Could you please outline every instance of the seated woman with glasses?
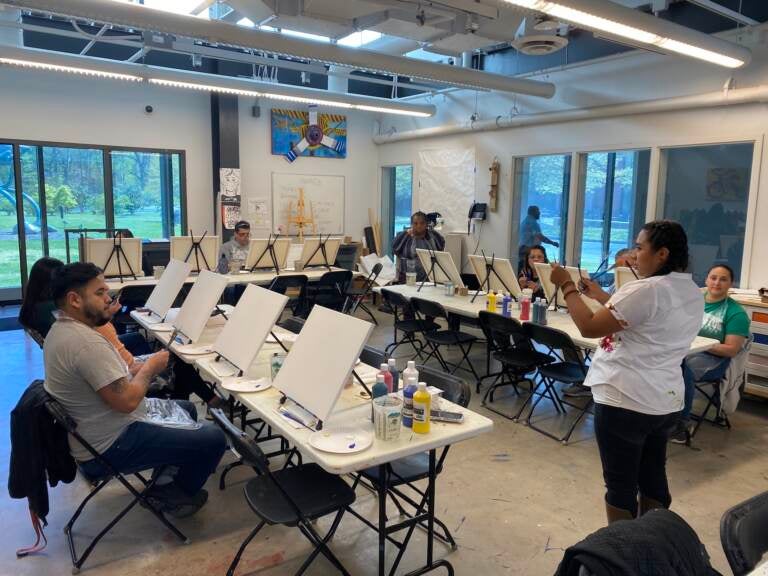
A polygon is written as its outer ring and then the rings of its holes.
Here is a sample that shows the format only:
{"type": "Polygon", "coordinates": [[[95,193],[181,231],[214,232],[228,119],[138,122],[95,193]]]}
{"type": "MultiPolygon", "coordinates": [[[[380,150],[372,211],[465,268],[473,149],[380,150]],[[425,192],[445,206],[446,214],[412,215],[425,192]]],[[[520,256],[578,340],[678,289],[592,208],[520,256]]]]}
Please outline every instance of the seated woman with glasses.
{"type": "Polygon", "coordinates": [[[705,308],[703,321],[699,336],[716,339],[721,343],[714,346],[707,351],[687,356],[683,364],[683,370],[685,386],[684,408],[676,429],[669,440],[675,443],[687,443],[690,438],[690,417],[695,391],[695,382],[715,382],[723,379],[733,357],[739,354],[750,335],[750,318],[742,306],[727,295],[733,284],[734,276],[733,270],[726,264],[715,264],[710,268],[705,282],[706,288],[704,295],[705,308]]]}
{"type": "Polygon", "coordinates": [[[533,293],[533,298],[546,298],[535,267],[535,263],[549,263],[545,248],[539,244],[528,248],[525,254],[524,264],[521,268],[519,275],[519,283],[522,290],[531,289],[533,293]]]}

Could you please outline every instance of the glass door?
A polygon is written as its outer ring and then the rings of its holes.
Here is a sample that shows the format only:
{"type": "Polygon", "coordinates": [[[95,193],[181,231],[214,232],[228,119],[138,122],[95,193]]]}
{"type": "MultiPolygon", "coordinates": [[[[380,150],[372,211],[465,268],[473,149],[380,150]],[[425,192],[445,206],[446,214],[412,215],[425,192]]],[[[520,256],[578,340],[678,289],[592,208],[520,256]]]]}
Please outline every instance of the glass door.
{"type": "Polygon", "coordinates": [[[409,165],[399,165],[395,166],[382,168],[382,201],[383,253],[391,255],[391,245],[397,234],[409,227],[412,213],[413,167],[409,165]]]}

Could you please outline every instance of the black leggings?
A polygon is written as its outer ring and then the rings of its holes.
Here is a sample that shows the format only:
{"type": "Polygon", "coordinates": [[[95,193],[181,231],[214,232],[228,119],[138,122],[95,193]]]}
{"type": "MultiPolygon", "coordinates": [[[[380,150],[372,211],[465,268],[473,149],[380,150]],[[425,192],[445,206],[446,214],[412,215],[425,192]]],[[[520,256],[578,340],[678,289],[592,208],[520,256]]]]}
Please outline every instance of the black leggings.
{"type": "Polygon", "coordinates": [[[679,413],[663,415],[650,415],[596,403],[595,408],[595,429],[607,491],[606,502],[614,507],[627,510],[637,517],[637,503],[638,493],[669,507],[671,501],[665,469],[668,438],[679,417],[679,413]]]}

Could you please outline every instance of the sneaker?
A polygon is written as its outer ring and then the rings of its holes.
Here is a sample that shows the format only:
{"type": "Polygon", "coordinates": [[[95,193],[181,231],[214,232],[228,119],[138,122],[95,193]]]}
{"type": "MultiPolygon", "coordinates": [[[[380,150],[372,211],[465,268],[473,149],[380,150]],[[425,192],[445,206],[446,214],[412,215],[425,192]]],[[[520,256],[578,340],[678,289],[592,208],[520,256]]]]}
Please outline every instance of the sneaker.
{"type": "Polygon", "coordinates": [[[563,396],[576,397],[588,397],[592,395],[590,387],[585,386],[582,384],[574,384],[567,387],[562,390],[563,396]]]}
{"type": "Polygon", "coordinates": [[[690,437],[689,424],[687,420],[679,420],[675,428],[671,434],[670,433],[669,442],[677,444],[681,444],[686,445],[690,443],[690,437]]]}
{"type": "Polygon", "coordinates": [[[201,489],[195,496],[191,497],[185,493],[173,482],[158,486],[154,485],[146,494],[147,500],[157,509],[176,518],[184,518],[192,515],[204,506],[208,498],[207,490],[201,489]]]}
{"type": "Polygon", "coordinates": [[[201,489],[195,496],[191,498],[189,502],[178,505],[165,510],[166,513],[177,519],[184,518],[191,516],[198,512],[206,503],[208,499],[208,493],[205,489],[201,489]]]}

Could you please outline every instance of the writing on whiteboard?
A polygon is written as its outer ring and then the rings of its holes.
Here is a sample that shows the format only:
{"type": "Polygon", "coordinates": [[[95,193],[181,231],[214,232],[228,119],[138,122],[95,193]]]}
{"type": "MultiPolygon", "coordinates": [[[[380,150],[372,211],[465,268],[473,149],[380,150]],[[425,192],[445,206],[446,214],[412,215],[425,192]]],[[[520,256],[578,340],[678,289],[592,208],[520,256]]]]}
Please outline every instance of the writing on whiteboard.
{"type": "MultiPolygon", "coordinates": [[[[280,230],[283,234],[298,235],[297,225],[289,223],[295,217],[300,197],[300,190],[303,190],[305,216],[314,219],[315,232],[325,234],[342,234],[344,230],[344,176],[301,175],[272,173],[272,195],[273,225],[276,231],[280,230]]],[[[304,229],[304,234],[313,233],[313,230],[304,229]]]]}

